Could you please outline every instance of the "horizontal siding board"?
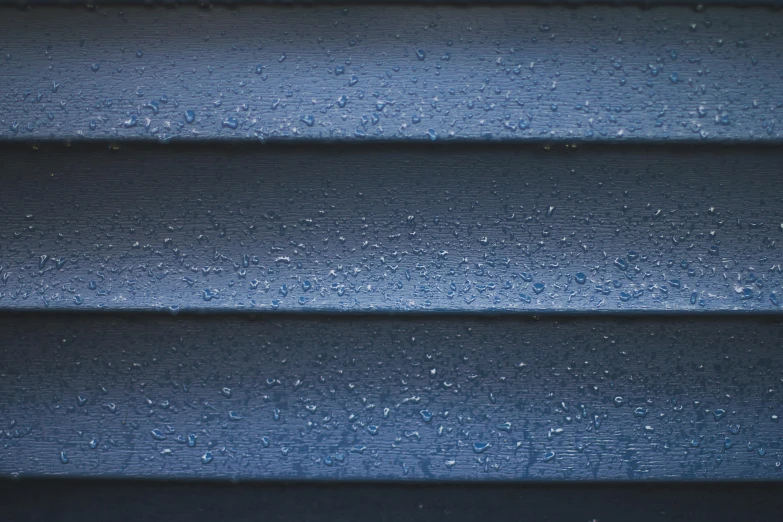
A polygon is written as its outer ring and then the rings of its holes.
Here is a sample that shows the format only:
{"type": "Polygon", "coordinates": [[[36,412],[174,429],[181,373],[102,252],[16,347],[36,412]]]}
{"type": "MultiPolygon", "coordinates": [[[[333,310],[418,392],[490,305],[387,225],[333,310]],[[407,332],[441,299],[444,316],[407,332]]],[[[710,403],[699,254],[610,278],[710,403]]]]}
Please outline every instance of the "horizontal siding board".
{"type": "Polygon", "coordinates": [[[779,417],[783,412],[779,388],[783,371],[779,318],[578,318],[362,317],[134,316],[30,314],[0,317],[0,410],[3,420],[0,476],[30,476],[269,480],[423,480],[474,481],[780,480],[782,456],[779,417]]]}
{"type": "Polygon", "coordinates": [[[356,312],[445,311],[478,312],[778,312],[783,298],[779,242],[783,235],[783,154],[775,148],[675,147],[505,147],[491,146],[433,147],[364,146],[353,147],[189,147],[131,145],[112,152],[103,147],[45,147],[37,151],[10,147],[2,151],[0,170],[0,308],[7,310],[96,310],[356,312]]]}
{"type": "Polygon", "coordinates": [[[783,13],[767,9],[661,7],[657,9],[586,7],[576,9],[534,6],[465,8],[396,6],[304,7],[247,6],[234,9],[155,9],[127,6],[92,10],[56,8],[4,9],[0,21],[3,38],[0,66],[0,140],[358,140],[625,141],[702,141],[779,142],[783,96],[780,42],[783,13]]]}

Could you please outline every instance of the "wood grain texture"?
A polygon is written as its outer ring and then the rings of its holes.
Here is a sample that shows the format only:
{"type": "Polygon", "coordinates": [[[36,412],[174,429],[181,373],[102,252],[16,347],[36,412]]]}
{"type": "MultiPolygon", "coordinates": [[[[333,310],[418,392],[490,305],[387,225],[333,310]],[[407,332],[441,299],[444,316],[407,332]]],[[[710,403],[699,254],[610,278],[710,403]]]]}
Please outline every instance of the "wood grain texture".
{"type": "Polygon", "coordinates": [[[780,480],[783,357],[780,350],[783,327],[779,319],[739,318],[449,318],[184,316],[180,317],[30,314],[0,317],[0,416],[3,420],[0,475],[31,476],[221,479],[494,480],[780,480]]]}
{"type": "Polygon", "coordinates": [[[402,311],[525,312],[778,312],[783,295],[779,244],[783,231],[783,154],[773,148],[586,147],[545,149],[530,147],[370,147],[366,144],[358,147],[220,147],[128,146],[114,152],[102,147],[49,147],[37,151],[7,148],[0,161],[0,309],[81,309],[98,310],[305,311],[397,312],[402,311]]]}
{"type": "Polygon", "coordinates": [[[4,9],[0,18],[0,140],[333,140],[656,141],[780,141],[783,94],[780,40],[783,14],[767,9],[662,7],[656,9],[585,7],[575,9],[535,6],[458,8],[366,5],[345,7],[267,7],[149,9],[137,6],[107,7],[93,12],[81,9],[4,9]]]}

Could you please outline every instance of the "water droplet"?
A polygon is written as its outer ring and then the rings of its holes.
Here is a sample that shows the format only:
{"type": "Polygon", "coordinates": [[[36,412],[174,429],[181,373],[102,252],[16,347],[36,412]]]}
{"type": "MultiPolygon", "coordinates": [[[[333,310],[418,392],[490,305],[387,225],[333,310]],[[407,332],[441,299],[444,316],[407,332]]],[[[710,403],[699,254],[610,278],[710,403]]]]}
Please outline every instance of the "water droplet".
{"type": "Polygon", "coordinates": [[[151,435],[153,439],[161,441],[166,439],[165,435],[161,430],[156,428],[151,431],[151,435]]]}
{"type": "Polygon", "coordinates": [[[201,460],[204,465],[211,463],[213,460],[213,455],[210,451],[206,451],[204,455],[202,455],[201,460]]]}
{"type": "Polygon", "coordinates": [[[555,452],[553,451],[550,451],[546,452],[543,458],[543,460],[544,462],[548,462],[552,461],[555,457],[555,452]]]}
{"type": "Polygon", "coordinates": [[[59,458],[62,464],[67,464],[70,462],[69,458],[66,453],[64,451],[60,453],[59,458]]]}
{"type": "Polygon", "coordinates": [[[195,120],[196,115],[195,111],[191,110],[187,110],[185,113],[185,120],[188,124],[192,124],[195,120]]]}
{"type": "Polygon", "coordinates": [[[482,453],[492,446],[487,442],[475,442],[473,445],[473,451],[478,454],[482,453]]]}

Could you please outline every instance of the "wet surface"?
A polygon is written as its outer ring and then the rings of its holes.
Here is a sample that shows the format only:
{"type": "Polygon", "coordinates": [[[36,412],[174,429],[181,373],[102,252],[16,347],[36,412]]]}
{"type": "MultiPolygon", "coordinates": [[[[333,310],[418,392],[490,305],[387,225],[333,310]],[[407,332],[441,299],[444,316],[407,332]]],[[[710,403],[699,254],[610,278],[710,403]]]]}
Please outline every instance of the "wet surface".
{"type": "Polygon", "coordinates": [[[46,147],[37,151],[8,148],[0,161],[0,308],[11,309],[333,311],[377,312],[392,311],[537,312],[672,311],[778,311],[783,298],[779,242],[783,235],[783,155],[772,148],[710,147],[509,147],[487,146],[427,147],[393,146],[213,147],[131,146],[112,151],[102,147],[46,147]]]}
{"type": "Polygon", "coordinates": [[[91,11],[83,9],[5,9],[0,20],[0,33],[5,35],[0,54],[0,138],[14,140],[68,139],[223,140],[410,140],[427,142],[460,139],[500,141],[592,140],[605,141],[780,141],[783,100],[779,51],[783,13],[763,8],[746,9],[671,7],[651,9],[594,7],[428,7],[426,6],[268,7],[150,9],[137,6],[107,7],[91,11]]]}
{"type": "Polygon", "coordinates": [[[292,317],[105,315],[11,314],[0,318],[0,420],[0,475],[205,479],[510,480],[780,480],[783,358],[779,351],[783,328],[777,318],[530,318],[311,316],[292,317]]]}

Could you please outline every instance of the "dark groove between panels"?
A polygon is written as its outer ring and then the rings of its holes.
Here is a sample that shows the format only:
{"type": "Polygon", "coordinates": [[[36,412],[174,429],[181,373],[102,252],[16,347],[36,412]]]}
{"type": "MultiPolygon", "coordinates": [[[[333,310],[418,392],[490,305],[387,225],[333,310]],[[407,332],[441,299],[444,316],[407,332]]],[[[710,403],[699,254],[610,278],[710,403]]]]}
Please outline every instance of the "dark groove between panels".
{"type": "Polygon", "coordinates": [[[27,521],[55,518],[64,522],[98,518],[120,522],[152,518],[172,521],[203,522],[219,519],[239,522],[257,520],[259,512],[274,520],[291,521],[306,520],[315,522],[335,520],[363,521],[369,518],[379,521],[426,521],[441,517],[460,522],[474,520],[490,512],[496,517],[519,518],[521,512],[529,520],[596,520],[607,522],[626,520],[630,511],[639,522],[688,521],[702,518],[717,522],[741,519],[751,522],[774,520],[782,507],[777,486],[745,483],[720,485],[678,483],[667,485],[641,486],[616,485],[524,486],[466,484],[454,485],[403,484],[399,485],[370,485],[366,483],[225,485],[194,483],[68,480],[64,481],[25,481],[0,483],[0,489],[5,495],[5,506],[14,520],[27,521]]]}

